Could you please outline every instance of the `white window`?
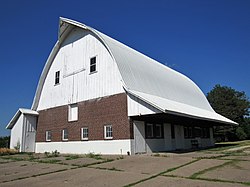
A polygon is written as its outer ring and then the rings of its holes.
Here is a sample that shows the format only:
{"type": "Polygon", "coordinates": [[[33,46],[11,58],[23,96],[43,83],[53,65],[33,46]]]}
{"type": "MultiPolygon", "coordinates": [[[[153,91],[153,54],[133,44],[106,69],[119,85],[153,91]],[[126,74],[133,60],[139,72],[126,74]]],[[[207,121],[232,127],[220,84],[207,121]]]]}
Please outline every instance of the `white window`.
{"type": "Polygon", "coordinates": [[[81,128],[81,139],[84,140],[88,140],[88,127],[85,127],[81,128]]]}
{"type": "Polygon", "coordinates": [[[108,125],[104,126],[104,135],[105,139],[113,139],[112,125],[108,125]]]}
{"type": "Polygon", "coordinates": [[[47,141],[51,141],[51,131],[47,131],[45,132],[46,140],[47,141]]]}
{"type": "Polygon", "coordinates": [[[91,59],[90,57],[90,73],[93,73],[97,71],[96,68],[96,57],[92,57],[91,59]]]}
{"type": "Polygon", "coordinates": [[[71,104],[73,105],[69,105],[68,110],[68,121],[77,121],[78,119],[78,108],[77,104],[71,104]]]}
{"type": "Polygon", "coordinates": [[[64,141],[68,140],[68,130],[67,129],[63,129],[62,134],[62,140],[64,140],[64,141]]]}
{"type": "Polygon", "coordinates": [[[60,71],[57,71],[55,74],[55,85],[59,84],[60,82],[60,71]]]}

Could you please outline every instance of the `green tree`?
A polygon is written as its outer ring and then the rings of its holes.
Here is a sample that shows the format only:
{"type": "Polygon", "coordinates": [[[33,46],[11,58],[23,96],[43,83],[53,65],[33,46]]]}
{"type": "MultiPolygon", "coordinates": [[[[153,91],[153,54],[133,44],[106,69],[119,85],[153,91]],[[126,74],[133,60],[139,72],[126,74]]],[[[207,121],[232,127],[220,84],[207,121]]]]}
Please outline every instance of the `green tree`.
{"type": "Polygon", "coordinates": [[[222,136],[220,137],[225,136],[226,139],[232,140],[242,138],[240,139],[245,138],[244,139],[248,137],[248,132],[246,132],[246,130],[250,124],[247,122],[249,122],[248,118],[245,117],[249,116],[249,113],[250,103],[248,98],[244,92],[237,91],[234,89],[226,86],[222,86],[218,84],[207,94],[207,98],[214,110],[218,113],[238,123],[240,125],[238,126],[232,126],[216,127],[215,131],[215,135],[222,136]],[[236,133],[236,128],[242,128],[238,130],[238,133],[236,133]],[[240,132],[244,131],[244,136],[243,133],[240,132]]]}
{"type": "Polygon", "coordinates": [[[0,148],[8,148],[9,146],[10,137],[8,136],[4,136],[6,137],[0,137],[0,148]]]}

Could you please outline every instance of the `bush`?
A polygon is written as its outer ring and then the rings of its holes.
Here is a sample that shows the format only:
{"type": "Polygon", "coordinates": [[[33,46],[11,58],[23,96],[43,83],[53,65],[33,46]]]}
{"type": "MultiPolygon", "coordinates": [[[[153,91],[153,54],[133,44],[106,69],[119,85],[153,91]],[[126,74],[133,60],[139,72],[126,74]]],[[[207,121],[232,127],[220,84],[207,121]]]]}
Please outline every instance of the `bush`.
{"type": "Polygon", "coordinates": [[[45,156],[49,158],[50,157],[58,157],[60,155],[60,151],[59,153],[56,149],[55,151],[52,151],[52,153],[48,152],[44,152],[45,156]]]}
{"type": "Polygon", "coordinates": [[[247,137],[247,135],[242,127],[237,127],[236,131],[236,135],[239,139],[240,140],[245,140],[247,137]]]}
{"type": "Polygon", "coordinates": [[[9,148],[10,136],[6,136],[4,137],[0,137],[0,148],[9,148]]]}
{"type": "Polygon", "coordinates": [[[0,148],[0,153],[1,157],[3,155],[9,155],[18,153],[19,152],[14,149],[4,148],[0,148]]]}

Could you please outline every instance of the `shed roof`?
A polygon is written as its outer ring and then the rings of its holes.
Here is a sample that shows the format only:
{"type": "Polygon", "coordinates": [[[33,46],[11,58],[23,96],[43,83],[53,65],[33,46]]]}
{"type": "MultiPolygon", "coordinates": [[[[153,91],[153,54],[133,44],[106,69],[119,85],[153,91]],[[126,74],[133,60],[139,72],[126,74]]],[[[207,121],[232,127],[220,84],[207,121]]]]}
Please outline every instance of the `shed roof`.
{"type": "Polygon", "coordinates": [[[40,114],[36,111],[29,109],[19,108],[15,115],[13,117],[10,121],[6,127],[6,129],[12,129],[16,122],[20,116],[21,114],[34,115],[36,116],[40,114]]]}
{"type": "Polygon", "coordinates": [[[120,72],[125,90],[136,97],[148,103],[164,112],[179,115],[184,115],[193,118],[202,118],[200,119],[215,121],[228,124],[236,124],[235,122],[222,116],[214,111],[207,100],[205,96],[200,89],[194,82],[184,75],[168,67],[145,55],[129,47],[90,27],[78,22],[64,18],[60,18],[58,40],[47,61],[41,76],[32,108],[34,111],[37,108],[43,84],[54,57],[60,46],[70,29],[70,27],[79,27],[90,31],[97,36],[107,49],[116,63],[120,72]]]}

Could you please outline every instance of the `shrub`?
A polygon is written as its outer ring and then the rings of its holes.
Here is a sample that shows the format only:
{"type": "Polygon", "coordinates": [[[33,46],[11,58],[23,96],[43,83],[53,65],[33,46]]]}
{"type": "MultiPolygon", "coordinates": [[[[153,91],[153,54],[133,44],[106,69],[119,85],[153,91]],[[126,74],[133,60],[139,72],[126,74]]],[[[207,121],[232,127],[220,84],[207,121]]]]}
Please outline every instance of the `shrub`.
{"type": "Polygon", "coordinates": [[[0,153],[1,157],[3,155],[9,155],[18,153],[18,151],[14,149],[4,148],[0,148],[0,153]]]}

